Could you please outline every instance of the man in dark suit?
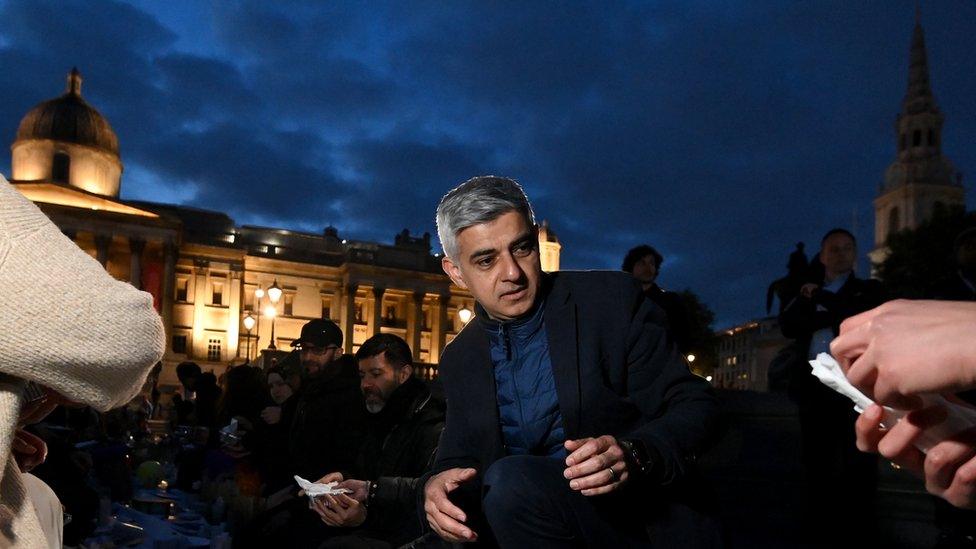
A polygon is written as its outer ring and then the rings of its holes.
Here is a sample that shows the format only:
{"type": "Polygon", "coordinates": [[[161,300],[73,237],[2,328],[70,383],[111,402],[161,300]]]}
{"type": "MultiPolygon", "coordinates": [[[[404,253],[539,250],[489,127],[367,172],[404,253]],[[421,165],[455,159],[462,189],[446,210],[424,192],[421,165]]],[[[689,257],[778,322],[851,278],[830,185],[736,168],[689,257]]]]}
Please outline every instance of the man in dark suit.
{"type": "Polygon", "coordinates": [[[495,541],[503,547],[624,546],[692,546],[718,543],[717,531],[699,505],[693,463],[715,424],[716,404],[706,382],[690,373],[664,332],[662,311],[643,296],[639,284],[626,273],[578,272],[542,274],[533,212],[525,194],[514,180],[491,176],[473,178],[446,194],[437,210],[438,233],[444,250],[443,268],[455,284],[470,291],[478,302],[476,317],[445,350],[438,367],[448,402],[447,423],[432,472],[424,483],[424,519],[445,540],[454,542],[495,541]]]}
{"type": "MultiPolygon", "coordinates": [[[[801,432],[801,457],[806,473],[811,536],[825,536],[825,542],[833,537],[833,532],[822,529],[817,517],[826,509],[833,509],[837,518],[855,538],[870,544],[874,524],[864,524],[862,509],[871,508],[876,482],[876,457],[858,452],[855,445],[854,423],[857,417],[849,400],[824,385],[812,375],[810,365],[804,360],[796,364],[791,376],[790,395],[797,401],[801,432]]],[[[857,251],[854,236],[846,230],[838,228],[827,232],[822,240],[819,261],[813,263],[806,283],[800,287],[799,294],[787,303],[779,316],[783,334],[796,340],[797,349],[809,360],[828,350],[830,343],[838,333],[841,322],[847,318],[873,308],[884,301],[882,284],[876,280],[858,278],[854,273],[857,251]]]]}

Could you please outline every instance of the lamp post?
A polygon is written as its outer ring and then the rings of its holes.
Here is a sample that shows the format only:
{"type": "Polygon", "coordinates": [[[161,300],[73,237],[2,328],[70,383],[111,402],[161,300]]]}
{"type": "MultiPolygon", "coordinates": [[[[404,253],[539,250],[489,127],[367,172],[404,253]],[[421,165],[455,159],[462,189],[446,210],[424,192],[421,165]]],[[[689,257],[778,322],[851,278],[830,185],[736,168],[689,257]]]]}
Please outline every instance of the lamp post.
{"type": "Polygon", "coordinates": [[[254,291],[255,300],[254,304],[254,308],[257,318],[257,339],[256,352],[258,347],[260,339],[260,322],[262,314],[262,309],[261,302],[265,295],[265,290],[259,285],[254,291]]]}
{"type": "Polygon", "coordinates": [[[246,356],[246,360],[249,364],[250,358],[250,347],[251,331],[254,327],[256,322],[255,318],[251,316],[250,312],[247,312],[243,320],[243,324],[247,332],[246,339],[247,343],[246,356]]]}
{"type": "Polygon", "coordinates": [[[271,340],[268,349],[277,351],[275,333],[275,322],[277,314],[277,305],[282,295],[282,290],[278,284],[276,279],[274,279],[272,286],[267,289],[267,294],[271,304],[265,308],[265,316],[270,317],[272,322],[271,335],[271,340]]]}
{"type": "Polygon", "coordinates": [[[466,325],[470,320],[473,315],[473,312],[465,306],[461,306],[463,307],[458,311],[458,316],[462,323],[466,325]]]}

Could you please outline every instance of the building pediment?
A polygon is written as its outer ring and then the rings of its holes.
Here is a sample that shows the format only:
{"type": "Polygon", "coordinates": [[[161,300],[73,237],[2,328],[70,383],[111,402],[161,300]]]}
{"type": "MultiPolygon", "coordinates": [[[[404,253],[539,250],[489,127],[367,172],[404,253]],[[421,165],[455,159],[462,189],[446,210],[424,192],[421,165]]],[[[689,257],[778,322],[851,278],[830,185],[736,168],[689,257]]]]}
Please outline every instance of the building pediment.
{"type": "Polygon", "coordinates": [[[122,202],[73,187],[50,182],[40,182],[12,181],[10,182],[26,197],[36,203],[52,204],[86,210],[110,212],[119,214],[155,218],[159,218],[158,214],[131,206],[122,202]]]}

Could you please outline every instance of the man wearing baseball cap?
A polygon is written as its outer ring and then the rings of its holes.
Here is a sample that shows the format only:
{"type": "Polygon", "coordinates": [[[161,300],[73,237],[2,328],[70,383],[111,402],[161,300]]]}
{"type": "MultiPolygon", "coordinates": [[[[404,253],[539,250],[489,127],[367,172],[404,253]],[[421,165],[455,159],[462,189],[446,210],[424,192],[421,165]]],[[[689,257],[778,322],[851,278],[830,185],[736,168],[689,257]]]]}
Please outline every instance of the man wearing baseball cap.
{"type": "Polygon", "coordinates": [[[365,426],[365,411],[356,361],[353,357],[342,353],[343,334],[335,323],[326,319],[314,319],[304,325],[299,338],[291,344],[299,351],[305,375],[289,439],[289,450],[293,458],[295,473],[306,478],[316,479],[331,471],[348,470],[354,463],[365,426]]]}
{"type": "MultiPolygon", "coordinates": [[[[293,422],[289,431],[288,444],[290,474],[314,480],[334,471],[347,471],[353,468],[366,428],[366,409],[360,386],[358,365],[353,357],[342,353],[343,334],[335,323],[326,319],[313,319],[303,326],[300,337],[292,343],[300,357],[304,373],[297,399],[293,422]]],[[[273,545],[284,547],[299,547],[321,538],[326,527],[315,513],[309,509],[305,498],[297,496],[298,486],[294,485],[286,499],[255,518],[234,545],[242,547],[265,547],[273,545]]]]}

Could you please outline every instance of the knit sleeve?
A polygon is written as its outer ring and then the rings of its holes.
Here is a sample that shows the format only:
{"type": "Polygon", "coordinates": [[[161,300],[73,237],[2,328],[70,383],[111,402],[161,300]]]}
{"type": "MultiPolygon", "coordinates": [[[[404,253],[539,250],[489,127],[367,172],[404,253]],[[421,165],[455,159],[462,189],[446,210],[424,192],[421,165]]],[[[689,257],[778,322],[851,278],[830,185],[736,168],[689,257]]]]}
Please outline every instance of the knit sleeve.
{"type": "Polygon", "coordinates": [[[163,325],[152,305],[152,296],[111,277],[100,264],[74,244],[30,201],[0,177],[0,372],[50,387],[66,397],[101,410],[107,410],[124,403],[137,393],[150,369],[162,357],[164,342],[163,325]]]}

